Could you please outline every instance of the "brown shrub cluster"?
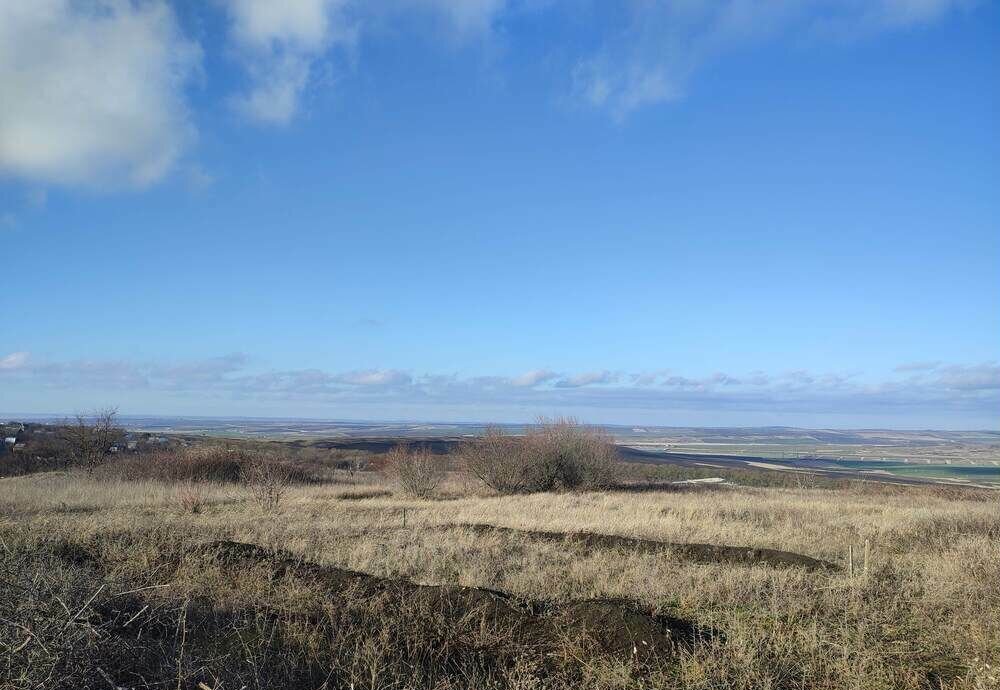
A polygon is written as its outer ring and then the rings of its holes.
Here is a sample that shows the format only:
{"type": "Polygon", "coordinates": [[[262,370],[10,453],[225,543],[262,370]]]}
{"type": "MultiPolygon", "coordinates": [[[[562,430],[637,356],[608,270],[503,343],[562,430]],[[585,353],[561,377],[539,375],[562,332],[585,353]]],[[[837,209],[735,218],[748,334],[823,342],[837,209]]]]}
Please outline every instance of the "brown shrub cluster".
{"type": "Polygon", "coordinates": [[[286,464],[275,454],[239,448],[214,447],[184,448],[113,457],[95,470],[98,477],[127,480],[148,480],[168,482],[223,482],[236,483],[245,482],[248,476],[261,474],[265,466],[278,466],[288,481],[309,482],[313,478],[306,472],[286,464]]]}
{"type": "Polygon", "coordinates": [[[524,436],[508,436],[499,428],[491,428],[482,436],[467,443],[462,450],[464,465],[468,472],[488,487],[503,494],[565,490],[592,490],[610,487],[618,481],[619,460],[611,437],[601,431],[581,425],[572,419],[543,420],[524,436]]]}
{"type": "Polygon", "coordinates": [[[385,456],[382,463],[383,472],[399,483],[405,493],[420,498],[430,497],[440,485],[446,474],[446,462],[444,458],[436,456],[426,448],[414,448],[404,445],[398,445],[390,450],[385,456]]]}

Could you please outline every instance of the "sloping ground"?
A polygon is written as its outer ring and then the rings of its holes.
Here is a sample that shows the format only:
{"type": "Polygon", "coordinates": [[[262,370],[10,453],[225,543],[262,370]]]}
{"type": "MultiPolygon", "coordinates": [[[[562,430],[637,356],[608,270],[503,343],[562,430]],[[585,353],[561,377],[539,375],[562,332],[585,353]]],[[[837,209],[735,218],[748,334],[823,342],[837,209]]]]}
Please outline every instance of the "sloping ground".
{"type": "Polygon", "coordinates": [[[181,539],[152,542],[120,534],[86,541],[58,538],[37,543],[25,531],[5,534],[0,561],[0,688],[39,688],[64,690],[174,688],[320,689],[351,688],[480,688],[580,688],[600,674],[661,686],[694,643],[725,644],[722,635],[669,616],[657,615],[628,600],[602,599],[550,604],[524,600],[491,590],[458,586],[430,586],[302,561],[291,553],[229,540],[192,544],[181,539]]]}
{"type": "Polygon", "coordinates": [[[272,550],[251,544],[229,541],[217,541],[198,547],[201,552],[226,566],[235,568],[247,563],[269,563],[276,577],[290,573],[312,579],[332,596],[349,593],[351,597],[373,599],[384,596],[423,605],[450,620],[476,619],[483,625],[506,631],[519,644],[551,657],[562,639],[569,635],[577,638],[592,652],[640,662],[671,655],[681,646],[690,646],[698,637],[714,635],[713,631],[703,631],[688,621],[643,611],[632,601],[604,599],[552,604],[520,600],[504,593],[488,589],[448,585],[421,585],[404,580],[383,578],[359,572],[302,561],[289,552],[272,550]]]}
{"type": "Polygon", "coordinates": [[[469,523],[443,526],[447,528],[462,528],[481,533],[497,533],[522,536],[541,541],[558,542],[588,550],[612,549],[617,548],[642,553],[661,553],[692,562],[712,564],[765,565],[779,567],[797,567],[812,571],[836,571],[840,568],[832,563],[800,554],[773,549],[694,543],[674,543],[587,532],[570,533],[524,530],[477,523],[469,523]]]}

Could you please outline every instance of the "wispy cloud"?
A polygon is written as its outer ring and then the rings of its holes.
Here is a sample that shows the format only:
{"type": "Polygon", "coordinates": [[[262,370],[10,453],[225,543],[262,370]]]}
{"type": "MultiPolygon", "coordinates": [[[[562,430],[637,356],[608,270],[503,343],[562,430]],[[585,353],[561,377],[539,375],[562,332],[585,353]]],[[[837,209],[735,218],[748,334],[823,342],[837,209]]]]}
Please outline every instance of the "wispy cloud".
{"type": "Polygon", "coordinates": [[[335,375],[329,381],[357,386],[407,386],[411,384],[413,378],[407,373],[402,371],[389,369],[374,369],[370,370],[358,371],[335,375]]]}
{"type": "Polygon", "coordinates": [[[374,3],[351,0],[223,0],[230,19],[230,35],[237,55],[250,77],[250,88],[235,98],[236,107],[248,117],[261,123],[283,125],[290,123],[300,113],[302,100],[315,80],[316,65],[339,52],[347,65],[356,61],[360,41],[366,32],[377,31],[391,25],[396,29],[412,25],[412,15],[421,14],[437,18],[450,34],[462,39],[489,33],[495,19],[507,5],[507,0],[390,0],[374,3]]]}
{"type": "Polygon", "coordinates": [[[366,404],[384,401],[483,407],[514,406],[591,409],[682,410],[852,414],[892,411],[988,416],[1000,408],[1000,365],[994,362],[967,365],[949,364],[913,375],[894,374],[877,381],[862,381],[852,373],[819,373],[797,370],[768,374],[758,371],[740,375],[718,372],[699,377],[638,372],[623,374],[602,370],[572,374],[539,369],[515,376],[490,375],[466,377],[444,374],[417,374],[396,369],[374,369],[334,372],[312,369],[254,371],[252,359],[242,354],[176,362],[85,359],[66,361],[43,360],[21,351],[0,357],[0,384],[106,392],[159,391],[173,395],[229,397],[235,400],[309,401],[313,403],[366,404]]]}
{"type": "Polygon", "coordinates": [[[616,26],[609,26],[597,51],[577,59],[571,75],[574,93],[582,103],[609,111],[618,121],[644,106],[676,100],[683,96],[692,78],[703,65],[756,42],[792,35],[831,40],[855,39],[880,32],[910,27],[935,21],[954,11],[968,8],[978,3],[973,0],[817,0],[754,2],[743,0],[653,0],[626,3],[616,26]]]}
{"type": "Polygon", "coordinates": [[[620,377],[619,375],[605,370],[600,371],[591,371],[565,377],[558,380],[555,384],[556,387],[563,388],[577,388],[592,385],[597,385],[614,383],[618,381],[620,377]]]}
{"type": "Polygon", "coordinates": [[[553,371],[546,369],[536,369],[524,373],[512,379],[511,384],[518,387],[533,387],[538,385],[558,378],[559,374],[553,371]]]}
{"type": "Polygon", "coordinates": [[[27,352],[14,352],[0,358],[0,370],[4,370],[11,371],[21,369],[27,366],[29,356],[27,352]]]}

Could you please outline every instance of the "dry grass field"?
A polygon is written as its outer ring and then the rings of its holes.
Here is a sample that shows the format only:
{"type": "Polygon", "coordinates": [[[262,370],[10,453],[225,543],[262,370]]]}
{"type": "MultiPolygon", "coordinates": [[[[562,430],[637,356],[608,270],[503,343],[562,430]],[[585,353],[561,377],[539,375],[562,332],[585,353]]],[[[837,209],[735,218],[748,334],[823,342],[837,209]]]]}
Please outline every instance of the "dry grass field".
{"type": "Polygon", "coordinates": [[[0,665],[2,688],[170,687],[175,688],[552,688],[987,688],[1000,687],[1000,503],[994,495],[863,484],[847,489],[700,487],[668,490],[490,495],[462,475],[450,475],[433,500],[408,498],[381,476],[365,473],[322,483],[290,485],[276,507],[265,508],[237,483],[123,481],[70,471],[0,479],[0,665]],[[681,544],[700,543],[789,551],[834,563],[832,570],[694,557],[682,548],[636,549],[629,544],[544,537],[537,532],[606,534],[681,544]],[[233,553],[229,540],[280,551],[233,553]],[[855,573],[847,571],[848,547],[855,546],[855,573]],[[655,654],[640,647],[657,634],[655,654]]]}

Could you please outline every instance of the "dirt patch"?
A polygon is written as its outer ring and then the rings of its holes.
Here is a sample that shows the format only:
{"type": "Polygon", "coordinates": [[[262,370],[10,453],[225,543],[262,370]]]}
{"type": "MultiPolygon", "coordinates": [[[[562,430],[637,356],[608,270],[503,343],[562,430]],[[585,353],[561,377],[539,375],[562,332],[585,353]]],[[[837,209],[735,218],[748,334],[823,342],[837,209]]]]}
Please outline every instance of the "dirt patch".
{"type": "Polygon", "coordinates": [[[638,553],[665,553],[691,562],[718,564],[762,565],[803,568],[812,571],[835,571],[839,569],[835,564],[800,554],[772,549],[693,543],[674,543],[585,532],[574,532],[570,533],[523,530],[478,523],[444,525],[441,529],[462,528],[479,533],[496,533],[523,536],[541,541],[560,542],[588,550],[619,548],[638,553]]]}
{"type": "Polygon", "coordinates": [[[80,565],[89,564],[97,561],[97,559],[92,551],[83,545],[75,542],[64,540],[57,540],[52,544],[51,549],[53,555],[57,558],[71,565],[80,565]]]}
{"type": "Polygon", "coordinates": [[[653,616],[639,610],[632,601],[621,599],[599,599],[569,603],[561,607],[558,616],[571,633],[581,634],[603,652],[624,658],[632,658],[641,661],[665,654],[674,654],[679,648],[690,647],[703,633],[688,621],[666,616],[653,616]]]}
{"type": "Polygon", "coordinates": [[[404,580],[384,578],[345,569],[320,565],[296,558],[288,552],[238,542],[218,541],[198,547],[199,551],[231,568],[247,561],[272,564],[275,576],[292,574],[313,579],[333,597],[347,595],[351,597],[390,598],[428,609],[447,620],[472,620],[480,627],[506,631],[522,645],[541,651],[552,650],[568,635],[581,642],[593,652],[625,659],[648,660],[673,654],[680,647],[690,646],[697,639],[714,635],[714,631],[704,630],[690,622],[667,616],[654,615],[628,600],[594,600],[552,604],[522,600],[505,593],[487,589],[449,585],[421,585],[404,580]]]}

